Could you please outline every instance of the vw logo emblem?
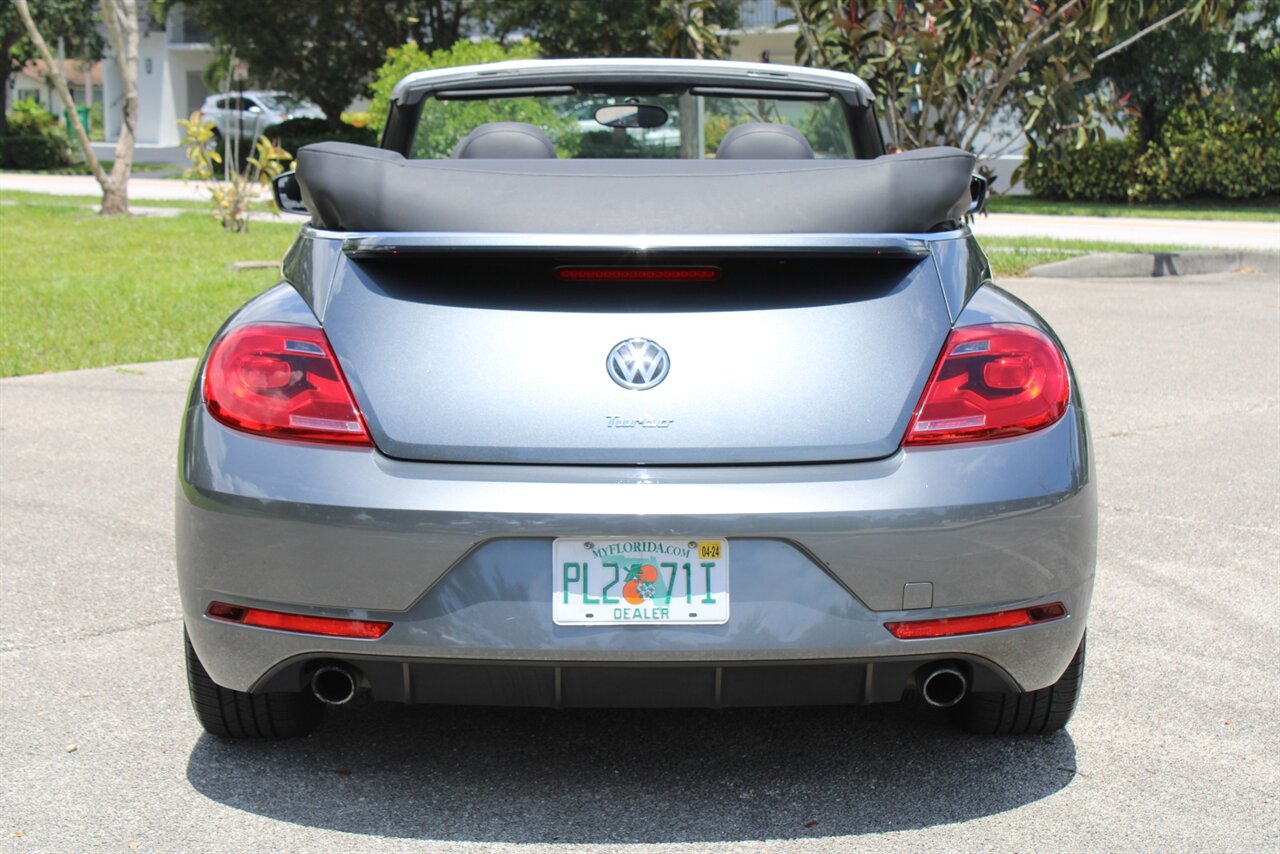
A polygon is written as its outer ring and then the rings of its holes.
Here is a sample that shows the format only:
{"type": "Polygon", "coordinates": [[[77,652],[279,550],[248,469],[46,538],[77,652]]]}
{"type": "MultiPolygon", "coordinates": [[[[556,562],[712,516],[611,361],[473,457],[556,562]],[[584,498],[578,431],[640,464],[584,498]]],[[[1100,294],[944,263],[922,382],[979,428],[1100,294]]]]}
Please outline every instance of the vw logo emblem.
{"type": "Polygon", "coordinates": [[[670,362],[667,352],[660,346],[651,340],[643,338],[632,338],[618,343],[610,352],[606,361],[606,367],[610,377],[619,385],[630,390],[644,390],[654,387],[663,381],[668,374],[670,362]]]}

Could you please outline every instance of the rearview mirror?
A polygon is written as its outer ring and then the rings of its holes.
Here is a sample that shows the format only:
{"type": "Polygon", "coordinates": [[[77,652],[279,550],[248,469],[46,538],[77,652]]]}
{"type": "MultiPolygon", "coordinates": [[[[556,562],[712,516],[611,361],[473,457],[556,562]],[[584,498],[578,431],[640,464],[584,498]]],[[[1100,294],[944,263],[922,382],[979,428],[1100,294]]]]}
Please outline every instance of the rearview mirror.
{"type": "Polygon", "coordinates": [[[668,116],[666,110],[653,105],[625,104],[600,107],[594,113],[595,120],[606,127],[615,128],[656,128],[666,123],[668,116]]]}

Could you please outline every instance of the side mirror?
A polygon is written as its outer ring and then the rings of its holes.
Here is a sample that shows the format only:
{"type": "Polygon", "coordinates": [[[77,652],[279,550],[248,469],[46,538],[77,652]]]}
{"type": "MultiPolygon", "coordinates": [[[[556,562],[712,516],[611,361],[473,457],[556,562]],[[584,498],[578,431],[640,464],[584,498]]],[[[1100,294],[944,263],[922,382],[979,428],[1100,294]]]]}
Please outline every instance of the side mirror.
{"type": "Polygon", "coordinates": [[[276,204],[282,212],[302,214],[309,213],[302,201],[301,188],[294,171],[290,171],[281,174],[272,180],[272,190],[276,204]]]}
{"type": "Polygon", "coordinates": [[[988,180],[980,175],[975,174],[971,176],[970,187],[971,201],[965,216],[973,216],[984,211],[989,185],[988,180]]]}

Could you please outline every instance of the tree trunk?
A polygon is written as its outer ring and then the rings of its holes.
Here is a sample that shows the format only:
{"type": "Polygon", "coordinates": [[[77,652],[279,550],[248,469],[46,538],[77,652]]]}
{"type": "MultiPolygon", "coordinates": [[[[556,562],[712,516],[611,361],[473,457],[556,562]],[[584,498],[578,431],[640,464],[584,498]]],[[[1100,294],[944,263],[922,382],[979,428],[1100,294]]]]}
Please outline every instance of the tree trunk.
{"type": "MultiPolygon", "coordinates": [[[[71,123],[90,168],[103,191],[102,214],[107,215],[128,214],[127,187],[131,170],[137,121],[138,103],[137,89],[138,27],[136,0],[102,0],[102,12],[125,90],[121,135],[116,147],[113,172],[108,176],[93,150],[87,133],[78,120],[71,123]]],[[[45,63],[60,100],[66,105],[74,105],[66,80],[32,18],[27,0],[13,0],[23,24],[45,63]]]]}
{"type": "Polygon", "coordinates": [[[105,216],[125,215],[129,213],[126,189],[127,185],[117,185],[113,182],[108,186],[104,186],[100,213],[105,216]]]}
{"type": "Polygon", "coordinates": [[[103,183],[103,215],[128,214],[127,187],[131,172],[135,146],[139,102],[137,84],[139,41],[139,26],[136,0],[102,0],[102,13],[124,89],[124,96],[120,134],[115,148],[113,170],[108,183],[103,183]]]}
{"type": "Polygon", "coordinates": [[[6,39],[0,43],[0,137],[8,134],[7,111],[12,105],[8,100],[8,84],[13,71],[10,58],[10,51],[20,40],[21,31],[5,29],[6,39]]]}
{"type": "Polygon", "coordinates": [[[9,105],[7,101],[8,95],[8,83],[10,75],[8,56],[8,50],[0,54],[0,137],[8,135],[7,109],[9,105]]]}

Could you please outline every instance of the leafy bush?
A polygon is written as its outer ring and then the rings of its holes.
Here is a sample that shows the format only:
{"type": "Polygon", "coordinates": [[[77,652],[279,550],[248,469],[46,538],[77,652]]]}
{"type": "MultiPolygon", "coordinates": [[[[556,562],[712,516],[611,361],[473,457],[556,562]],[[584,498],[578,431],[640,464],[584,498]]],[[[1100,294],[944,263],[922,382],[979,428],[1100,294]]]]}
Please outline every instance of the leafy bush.
{"type": "Polygon", "coordinates": [[[368,128],[345,125],[339,129],[331,128],[325,120],[310,118],[295,118],[269,127],[264,130],[263,135],[272,140],[281,148],[292,154],[296,154],[297,150],[304,145],[326,141],[335,141],[371,145],[377,145],[377,134],[368,128]]]}
{"type": "Polygon", "coordinates": [[[55,129],[38,132],[26,132],[19,134],[0,137],[0,168],[11,169],[44,170],[61,168],[69,165],[71,161],[70,152],[64,136],[55,129]]]}
{"type": "Polygon", "coordinates": [[[1232,199],[1280,195],[1280,85],[1238,93],[1226,92],[1210,97],[1189,99],[1171,114],[1160,135],[1143,151],[1133,139],[1103,141],[1075,149],[1040,150],[1036,152],[1025,182],[1036,196],[1074,200],[1117,201],[1172,201],[1191,197],[1214,196],[1232,199]]]}
{"type": "Polygon", "coordinates": [[[48,131],[56,130],[58,123],[56,118],[33,99],[24,99],[14,103],[11,114],[8,118],[9,133],[13,135],[36,135],[48,131]]]}
{"type": "Polygon", "coordinates": [[[1071,200],[1110,201],[1127,201],[1133,174],[1133,162],[1137,154],[1137,146],[1129,140],[1105,140],[1074,149],[1068,148],[1037,152],[1034,165],[1027,174],[1026,182],[1029,189],[1035,196],[1071,200]]]}
{"type": "Polygon", "coordinates": [[[508,60],[539,58],[541,47],[535,42],[526,40],[505,46],[489,40],[474,42],[462,40],[449,49],[426,52],[413,43],[387,49],[387,59],[377,71],[373,82],[369,87],[373,97],[369,110],[368,125],[380,133],[385,123],[390,107],[390,95],[401,79],[415,71],[475,64],[484,64],[508,60]]]}

